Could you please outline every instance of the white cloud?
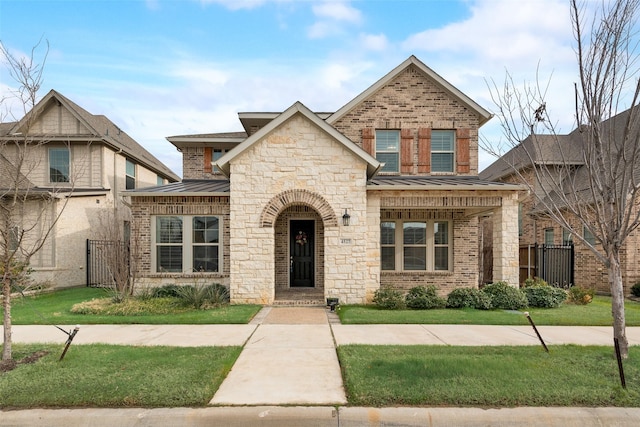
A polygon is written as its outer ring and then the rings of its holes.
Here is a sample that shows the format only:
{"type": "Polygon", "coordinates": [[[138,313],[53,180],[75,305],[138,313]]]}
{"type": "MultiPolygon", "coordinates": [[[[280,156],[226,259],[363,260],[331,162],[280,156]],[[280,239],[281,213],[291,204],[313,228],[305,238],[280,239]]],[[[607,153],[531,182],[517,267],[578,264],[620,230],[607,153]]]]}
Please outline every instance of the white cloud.
{"type": "Polygon", "coordinates": [[[330,0],[312,6],[312,10],[315,15],[320,18],[327,18],[331,20],[341,21],[353,23],[360,23],[362,19],[362,13],[344,1],[330,0]]]}
{"type": "Polygon", "coordinates": [[[270,0],[199,0],[200,3],[204,5],[215,4],[220,5],[230,10],[253,9],[263,5],[270,0]]]}
{"type": "Polygon", "coordinates": [[[371,51],[384,51],[388,49],[390,45],[388,40],[385,34],[381,33],[376,35],[372,34],[359,34],[359,42],[360,46],[366,50],[371,51]]]}

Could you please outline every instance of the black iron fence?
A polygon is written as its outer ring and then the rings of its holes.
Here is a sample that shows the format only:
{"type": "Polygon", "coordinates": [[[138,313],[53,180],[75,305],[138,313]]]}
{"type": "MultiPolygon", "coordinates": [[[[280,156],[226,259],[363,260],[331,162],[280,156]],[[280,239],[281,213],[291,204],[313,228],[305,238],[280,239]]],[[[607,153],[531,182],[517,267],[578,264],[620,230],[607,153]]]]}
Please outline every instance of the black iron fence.
{"type": "Polygon", "coordinates": [[[575,253],[573,244],[562,245],[534,244],[520,247],[520,282],[522,283],[527,277],[538,277],[552,285],[564,288],[568,288],[574,284],[575,265],[574,260],[575,253]]]}
{"type": "Polygon", "coordinates": [[[112,270],[113,260],[118,260],[118,262],[125,262],[128,271],[129,265],[129,259],[128,255],[123,257],[121,254],[129,254],[129,248],[127,244],[121,241],[101,240],[91,240],[87,239],[86,256],[87,271],[86,276],[86,285],[92,287],[112,287],[116,285],[114,274],[112,270]]]}

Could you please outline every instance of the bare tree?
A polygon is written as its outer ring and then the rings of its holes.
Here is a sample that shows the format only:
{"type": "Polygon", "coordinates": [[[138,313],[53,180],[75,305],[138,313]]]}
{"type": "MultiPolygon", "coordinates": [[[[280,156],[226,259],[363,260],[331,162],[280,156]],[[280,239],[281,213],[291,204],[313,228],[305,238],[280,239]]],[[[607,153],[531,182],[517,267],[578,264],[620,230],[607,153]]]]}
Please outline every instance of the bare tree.
{"type": "Polygon", "coordinates": [[[41,161],[42,145],[47,142],[42,133],[33,128],[37,115],[34,111],[37,101],[38,92],[42,83],[43,69],[48,52],[48,43],[42,45],[42,40],[33,48],[29,56],[18,56],[11,53],[0,40],[0,56],[18,87],[13,94],[3,97],[0,104],[2,113],[0,127],[0,270],[2,274],[3,316],[4,336],[2,358],[3,363],[12,360],[12,340],[11,301],[12,285],[23,280],[32,257],[45,246],[68,200],[65,195],[74,189],[71,184],[59,189],[54,187],[46,188],[35,184],[41,161]],[[36,56],[41,48],[45,49],[40,62],[36,61],[36,56]],[[22,118],[18,120],[14,114],[16,108],[21,108],[22,118]]]}
{"type": "MultiPolygon", "coordinates": [[[[576,43],[576,54],[579,70],[579,82],[575,88],[577,130],[567,135],[558,134],[547,106],[547,90],[539,80],[522,88],[515,84],[511,75],[507,74],[503,88],[499,89],[495,82],[489,84],[505,137],[512,149],[501,158],[521,181],[528,185],[535,200],[534,211],[555,221],[590,249],[607,268],[612,302],[614,338],[618,340],[624,358],[629,353],[625,329],[624,292],[621,265],[622,245],[640,224],[640,111],[637,105],[639,95],[636,20],[639,12],[640,0],[603,0],[597,9],[589,10],[586,2],[570,0],[570,16],[576,43]],[[595,238],[595,245],[584,238],[582,229],[588,230],[595,238]]],[[[483,148],[498,156],[500,149],[488,141],[482,141],[483,148]]]]}

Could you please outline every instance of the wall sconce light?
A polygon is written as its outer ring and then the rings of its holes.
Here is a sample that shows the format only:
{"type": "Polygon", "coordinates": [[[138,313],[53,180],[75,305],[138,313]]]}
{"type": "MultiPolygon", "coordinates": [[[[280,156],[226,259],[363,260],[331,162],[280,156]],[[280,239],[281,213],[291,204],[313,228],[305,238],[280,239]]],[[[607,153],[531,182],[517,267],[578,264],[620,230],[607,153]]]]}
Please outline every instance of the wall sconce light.
{"type": "Polygon", "coordinates": [[[345,212],[343,216],[342,217],[342,221],[344,226],[349,226],[350,224],[350,216],[347,211],[347,209],[345,209],[345,212]]]}

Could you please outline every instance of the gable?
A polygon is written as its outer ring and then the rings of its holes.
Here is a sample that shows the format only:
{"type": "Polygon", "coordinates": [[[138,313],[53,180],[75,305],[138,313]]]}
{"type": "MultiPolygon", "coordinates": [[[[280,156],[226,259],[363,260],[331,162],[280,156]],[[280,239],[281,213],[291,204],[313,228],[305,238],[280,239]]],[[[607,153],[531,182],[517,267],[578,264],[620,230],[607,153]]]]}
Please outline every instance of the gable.
{"type": "Polygon", "coordinates": [[[93,135],[93,133],[67,108],[53,99],[51,99],[43,109],[34,122],[31,127],[31,133],[35,134],[52,135],[50,136],[59,135],[71,136],[74,135],[93,135]]]}
{"type": "MultiPolygon", "coordinates": [[[[316,148],[312,143],[316,138],[329,138],[337,145],[330,150],[340,152],[344,155],[344,150],[365,165],[368,178],[374,176],[381,166],[379,162],[303,105],[297,102],[271,122],[219,159],[215,165],[229,177],[231,170],[231,163],[246,151],[253,148],[257,144],[278,144],[291,147],[293,152],[301,152],[300,150],[316,148]],[[290,123],[296,123],[295,127],[290,123]]],[[[261,160],[267,162],[274,161],[267,155],[261,160]]],[[[334,153],[324,153],[331,157],[334,153]]]]}

